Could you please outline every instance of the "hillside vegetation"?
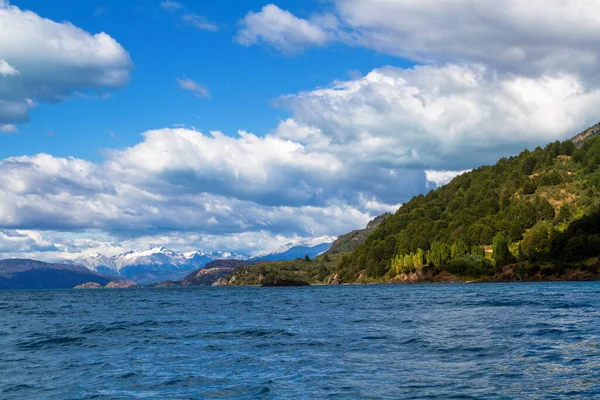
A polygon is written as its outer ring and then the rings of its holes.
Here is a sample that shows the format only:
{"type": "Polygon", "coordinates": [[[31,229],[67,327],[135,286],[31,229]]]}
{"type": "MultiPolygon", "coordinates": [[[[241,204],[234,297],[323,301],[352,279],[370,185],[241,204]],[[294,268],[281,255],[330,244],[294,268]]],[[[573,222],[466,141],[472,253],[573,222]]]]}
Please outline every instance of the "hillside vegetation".
{"type": "Polygon", "coordinates": [[[342,235],[327,254],[309,262],[302,259],[241,268],[228,278],[231,284],[261,284],[267,279],[281,278],[298,279],[313,283],[341,282],[345,283],[494,280],[598,279],[598,258],[600,251],[600,126],[596,125],[568,141],[551,143],[544,147],[524,151],[516,157],[502,158],[494,165],[481,167],[459,176],[444,186],[413,198],[392,215],[380,216],[366,229],[342,235]]]}
{"type": "Polygon", "coordinates": [[[301,281],[309,283],[325,283],[327,279],[336,269],[341,256],[335,254],[331,255],[325,254],[314,259],[306,258],[301,258],[294,260],[274,262],[251,266],[239,267],[235,271],[226,281],[231,285],[264,285],[279,280],[286,280],[301,281]]]}
{"type": "Polygon", "coordinates": [[[473,278],[492,276],[501,272],[503,266],[520,262],[533,273],[555,274],[575,263],[583,262],[600,254],[600,137],[589,136],[578,148],[573,141],[555,142],[531,152],[525,149],[518,157],[503,158],[494,165],[481,167],[457,177],[447,185],[415,197],[405,204],[393,215],[385,219],[360,247],[340,260],[338,271],[346,282],[353,282],[362,274],[372,278],[393,279],[395,275],[411,273],[423,269],[443,270],[455,275],[473,278]]]}

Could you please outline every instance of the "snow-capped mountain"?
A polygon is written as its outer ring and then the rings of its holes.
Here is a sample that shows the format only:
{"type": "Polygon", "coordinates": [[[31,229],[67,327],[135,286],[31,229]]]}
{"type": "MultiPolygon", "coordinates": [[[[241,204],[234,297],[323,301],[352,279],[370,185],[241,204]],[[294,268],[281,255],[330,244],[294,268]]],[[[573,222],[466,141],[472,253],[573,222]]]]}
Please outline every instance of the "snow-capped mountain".
{"type": "Polygon", "coordinates": [[[304,240],[288,243],[273,251],[260,253],[254,257],[241,253],[216,251],[212,252],[195,251],[178,253],[161,246],[142,251],[129,251],[122,254],[110,257],[97,253],[82,256],[64,263],[84,266],[93,271],[103,274],[120,276],[143,284],[170,279],[175,280],[182,279],[190,272],[202,268],[207,264],[216,260],[289,260],[308,255],[313,258],[328,250],[336,238],[327,236],[304,240]]]}
{"type": "Polygon", "coordinates": [[[200,251],[178,253],[163,247],[157,247],[144,251],[130,251],[110,258],[98,253],[80,257],[66,263],[81,265],[100,273],[120,276],[143,283],[148,283],[159,279],[180,279],[191,271],[204,267],[207,263],[219,259],[228,259],[247,260],[249,256],[241,253],[223,252],[213,252],[207,253],[200,251]]]}
{"type": "Polygon", "coordinates": [[[251,260],[270,260],[274,261],[281,260],[290,260],[301,257],[302,258],[308,255],[311,259],[327,251],[338,237],[326,236],[322,236],[322,237],[307,239],[288,243],[273,251],[260,253],[251,258],[251,260]]]}

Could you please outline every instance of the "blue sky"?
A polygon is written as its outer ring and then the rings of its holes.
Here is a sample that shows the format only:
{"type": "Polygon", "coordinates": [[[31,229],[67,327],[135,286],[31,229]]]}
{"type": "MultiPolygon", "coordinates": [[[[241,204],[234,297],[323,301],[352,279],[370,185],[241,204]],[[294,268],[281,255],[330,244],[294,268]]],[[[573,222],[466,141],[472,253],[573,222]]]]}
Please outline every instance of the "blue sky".
{"type": "MultiPolygon", "coordinates": [[[[192,1],[185,4],[186,10],[170,12],[160,6],[160,1],[70,1],[50,2],[38,0],[16,0],[13,4],[55,21],[67,21],[91,33],[106,32],[118,41],[130,54],[134,67],[129,85],[120,90],[111,90],[109,99],[94,98],[90,100],[76,97],[56,105],[42,105],[31,114],[31,122],[18,127],[22,135],[5,136],[0,157],[47,152],[59,156],[75,156],[97,161],[102,158],[102,149],[132,145],[138,142],[140,133],[151,129],[179,124],[191,125],[203,131],[220,130],[227,134],[235,134],[239,128],[263,136],[276,126],[279,119],[287,118],[289,112],[272,104],[279,96],[327,85],[336,79],[346,79],[357,73],[365,73],[376,67],[389,64],[407,66],[415,63],[367,49],[338,46],[326,49],[314,49],[299,56],[290,57],[265,46],[243,47],[233,41],[239,22],[249,10],[260,11],[265,1],[235,1],[229,0],[205,2],[192,1]],[[181,78],[192,79],[206,86],[210,92],[210,99],[201,99],[180,89],[176,80],[181,78]],[[190,13],[201,15],[218,26],[218,31],[201,30],[180,20],[181,16],[190,13]]],[[[284,1],[279,5],[301,16],[308,16],[316,10],[326,10],[328,5],[306,1],[284,1]]]]}
{"type": "Polygon", "coordinates": [[[302,239],[339,235],[361,227],[380,213],[392,212],[413,196],[444,184],[460,173],[550,141],[566,139],[598,121],[597,105],[600,100],[600,4],[594,0],[548,0],[541,9],[535,1],[499,0],[492,6],[467,0],[405,0],[199,1],[149,0],[144,1],[0,0],[0,256],[58,260],[96,252],[110,255],[162,245],[177,251],[220,250],[255,253],[302,239]]]}

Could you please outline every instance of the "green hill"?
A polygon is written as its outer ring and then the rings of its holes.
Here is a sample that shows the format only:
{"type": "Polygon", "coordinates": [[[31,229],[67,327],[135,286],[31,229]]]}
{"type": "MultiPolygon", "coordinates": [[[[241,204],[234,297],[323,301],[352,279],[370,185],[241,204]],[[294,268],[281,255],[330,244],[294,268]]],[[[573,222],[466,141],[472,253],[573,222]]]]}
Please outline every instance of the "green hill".
{"type": "Polygon", "coordinates": [[[598,279],[598,257],[600,253],[600,135],[599,124],[567,141],[550,143],[544,148],[524,151],[516,157],[502,158],[495,165],[480,167],[457,177],[448,184],[426,194],[414,197],[394,214],[380,216],[365,229],[343,235],[325,255],[308,262],[302,259],[240,268],[227,280],[234,285],[260,284],[273,279],[295,279],[312,283],[343,282],[445,282],[475,280],[525,280],[598,279]]]}
{"type": "Polygon", "coordinates": [[[308,259],[301,258],[293,260],[265,263],[259,265],[247,266],[236,268],[235,272],[224,280],[230,285],[260,285],[279,280],[286,280],[301,281],[309,283],[325,283],[330,276],[335,272],[339,259],[339,255],[334,254],[330,255],[325,254],[314,259],[308,259]]]}
{"type": "Polygon", "coordinates": [[[529,275],[561,277],[575,267],[596,273],[592,258],[600,255],[600,137],[589,130],[569,141],[555,142],[531,152],[526,150],[516,157],[503,158],[494,165],[481,167],[457,177],[447,185],[415,197],[405,204],[393,215],[385,219],[360,247],[340,260],[338,272],[346,282],[356,281],[360,275],[373,279],[393,280],[396,275],[404,275],[426,270],[443,271],[466,278],[477,278],[497,276],[503,273],[502,267],[511,264],[524,268],[529,275]]]}

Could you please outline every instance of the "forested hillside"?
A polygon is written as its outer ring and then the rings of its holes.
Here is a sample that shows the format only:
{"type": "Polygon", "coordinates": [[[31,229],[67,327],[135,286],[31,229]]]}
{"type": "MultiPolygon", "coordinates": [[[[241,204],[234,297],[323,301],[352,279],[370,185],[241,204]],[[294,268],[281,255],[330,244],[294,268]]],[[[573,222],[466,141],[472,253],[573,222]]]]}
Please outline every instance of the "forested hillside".
{"type": "Polygon", "coordinates": [[[549,273],[564,265],[580,262],[600,255],[600,138],[590,134],[587,139],[578,141],[578,148],[573,141],[555,142],[531,152],[526,150],[516,157],[503,158],[494,165],[481,167],[457,177],[447,185],[415,197],[405,204],[393,215],[385,219],[353,253],[342,256],[338,266],[338,272],[345,282],[353,282],[360,276],[391,279],[395,276],[429,268],[438,271],[444,270],[455,275],[475,278],[497,274],[505,264],[520,262],[532,271],[547,268],[549,273]]]}
{"type": "Polygon", "coordinates": [[[365,229],[341,236],[326,255],[310,261],[302,259],[241,268],[228,278],[231,284],[243,285],[260,284],[277,278],[303,280],[311,283],[400,282],[490,280],[598,279],[598,257],[600,253],[600,135],[600,127],[596,125],[568,141],[550,143],[546,147],[524,152],[515,157],[502,158],[494,166],[484,166],[459,176],[444,186],[413,198],[392,215],[381,215],[365,229]]]}

